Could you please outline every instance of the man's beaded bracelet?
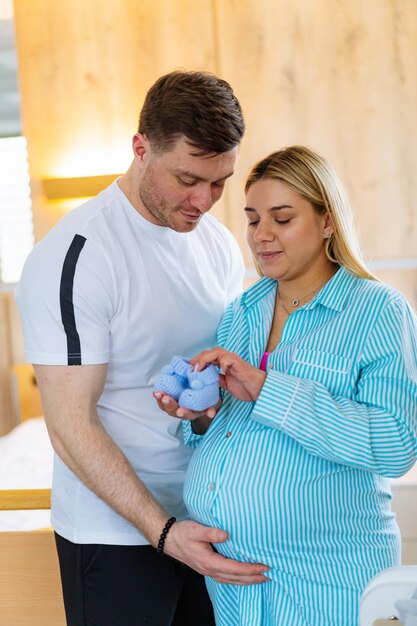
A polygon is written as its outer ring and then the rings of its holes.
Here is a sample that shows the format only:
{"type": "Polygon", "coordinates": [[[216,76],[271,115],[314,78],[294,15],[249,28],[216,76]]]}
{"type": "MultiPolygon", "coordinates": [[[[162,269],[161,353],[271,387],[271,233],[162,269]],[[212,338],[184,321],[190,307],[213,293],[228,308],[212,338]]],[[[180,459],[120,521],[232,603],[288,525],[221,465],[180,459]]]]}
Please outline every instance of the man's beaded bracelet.
{"type": "Polygon", "coordinates": [[[166,537],[169,531],[172,526],[176,521],[176,517],[172,517],[170,518],[169,518],[163,529],[159,539],[158,545],[156,549],[158,554],[162,554],[164,550],[164,545],[166,537]]]}

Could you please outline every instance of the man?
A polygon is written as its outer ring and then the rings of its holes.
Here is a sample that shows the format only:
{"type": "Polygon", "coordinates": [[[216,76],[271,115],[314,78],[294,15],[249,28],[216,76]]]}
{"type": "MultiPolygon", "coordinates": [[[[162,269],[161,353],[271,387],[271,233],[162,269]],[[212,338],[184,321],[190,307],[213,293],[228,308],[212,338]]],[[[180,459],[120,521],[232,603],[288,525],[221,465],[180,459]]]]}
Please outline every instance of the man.
{"type": "Polygon", "coordinates": [[[34,364],[47,426],[55,452],[52,509],[68,625],[78,626],[194,625],[214,624],[202,577],[181,563],[224,583],[247,584],[263,582],[262,566],[227,560],[215,552],[210,543],[225,541],[228,533],[187,520],[182,499],[182,484],[190,453],[182,443],[180,422],[160,411],[152,395],[152,386],[161,369],[174,355],[190,356],[215,343],[216,326],[228,302],[240,292],[243,266],[238,248],[230,233],[207,213],[222,194],[225,183],[232,173],[244,126],[240,105],[227,82],[205,72],[174,72],[160,78],[148,92],[133,141],[133,161],[127,172],[106,190],[63,218],[33,250],[23,271],[18,293],[28,360],[34,364]]]}

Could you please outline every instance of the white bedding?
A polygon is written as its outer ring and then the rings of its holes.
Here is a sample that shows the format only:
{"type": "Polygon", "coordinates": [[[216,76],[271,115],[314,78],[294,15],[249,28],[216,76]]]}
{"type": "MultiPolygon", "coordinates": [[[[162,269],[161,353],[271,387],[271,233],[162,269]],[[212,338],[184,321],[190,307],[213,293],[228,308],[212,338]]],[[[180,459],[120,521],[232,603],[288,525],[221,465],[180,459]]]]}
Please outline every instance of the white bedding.
{"type": "MultiPolygon", "coordinates": [[[[52,483],[53,452],[43,417],[29,419],[16,427],[7,435],[0,437],[0,489],[15,489],[50,488],[52,483]]],[[[0,531],[13,530],[28,530],[50,526],[50,511],[0,511],[0,531]]]]}
{"type": "MultiPolygon", "coordinates": [[[[39,488],[50,488],[52,483],[53,452],[43,417],[39,417],[25,421],[8,434],[0,438],[0,489],[39,488]]],[[[0,511],[0,531],[11,530],[28,530],[50,526],[50,511],[0,511]]],[[[404,486],[412,486],[417,487],[417,463],[406,475],[399,479],[392,481],[393,491],[404,486]]]]}

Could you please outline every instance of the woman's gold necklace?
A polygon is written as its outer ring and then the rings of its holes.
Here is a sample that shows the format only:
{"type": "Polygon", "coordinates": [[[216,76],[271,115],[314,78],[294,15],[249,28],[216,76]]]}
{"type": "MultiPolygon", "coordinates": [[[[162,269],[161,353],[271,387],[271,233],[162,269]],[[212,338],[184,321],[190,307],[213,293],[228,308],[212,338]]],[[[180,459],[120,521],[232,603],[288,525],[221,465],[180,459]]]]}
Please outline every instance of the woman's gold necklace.
{"type": "Polygon", "coordinates": [[[294,308],[298,307],[301,301],[304,300],[318,291],[333,277],[337,270],[330,276],[330,277],[326,279],[314,289],[301,297],[295,298],[285,298],[285,296],[282,297],[280,289],[278,287],[278,296],[281,306],[288,314],[289,312],[284,304],[284,300],[285,301],[289,302],[294,308]]]}

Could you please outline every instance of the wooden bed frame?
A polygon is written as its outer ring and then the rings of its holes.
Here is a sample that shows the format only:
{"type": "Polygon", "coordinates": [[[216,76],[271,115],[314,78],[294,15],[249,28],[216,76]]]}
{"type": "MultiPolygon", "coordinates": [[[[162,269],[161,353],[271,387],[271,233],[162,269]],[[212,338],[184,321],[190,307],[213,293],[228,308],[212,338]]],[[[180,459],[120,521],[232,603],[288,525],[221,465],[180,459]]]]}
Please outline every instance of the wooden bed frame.
{"type": "MultiPolygon", "coordinates": [[[[62,626],[66,625],[58,563],[53,532],[51,528],[31,531],[0,532],[0,625],[5,626],[62,626]]],[[[50,489],[16,490],[0,491],[0,510],[26,510],[50,508],[50,489]]]]}

